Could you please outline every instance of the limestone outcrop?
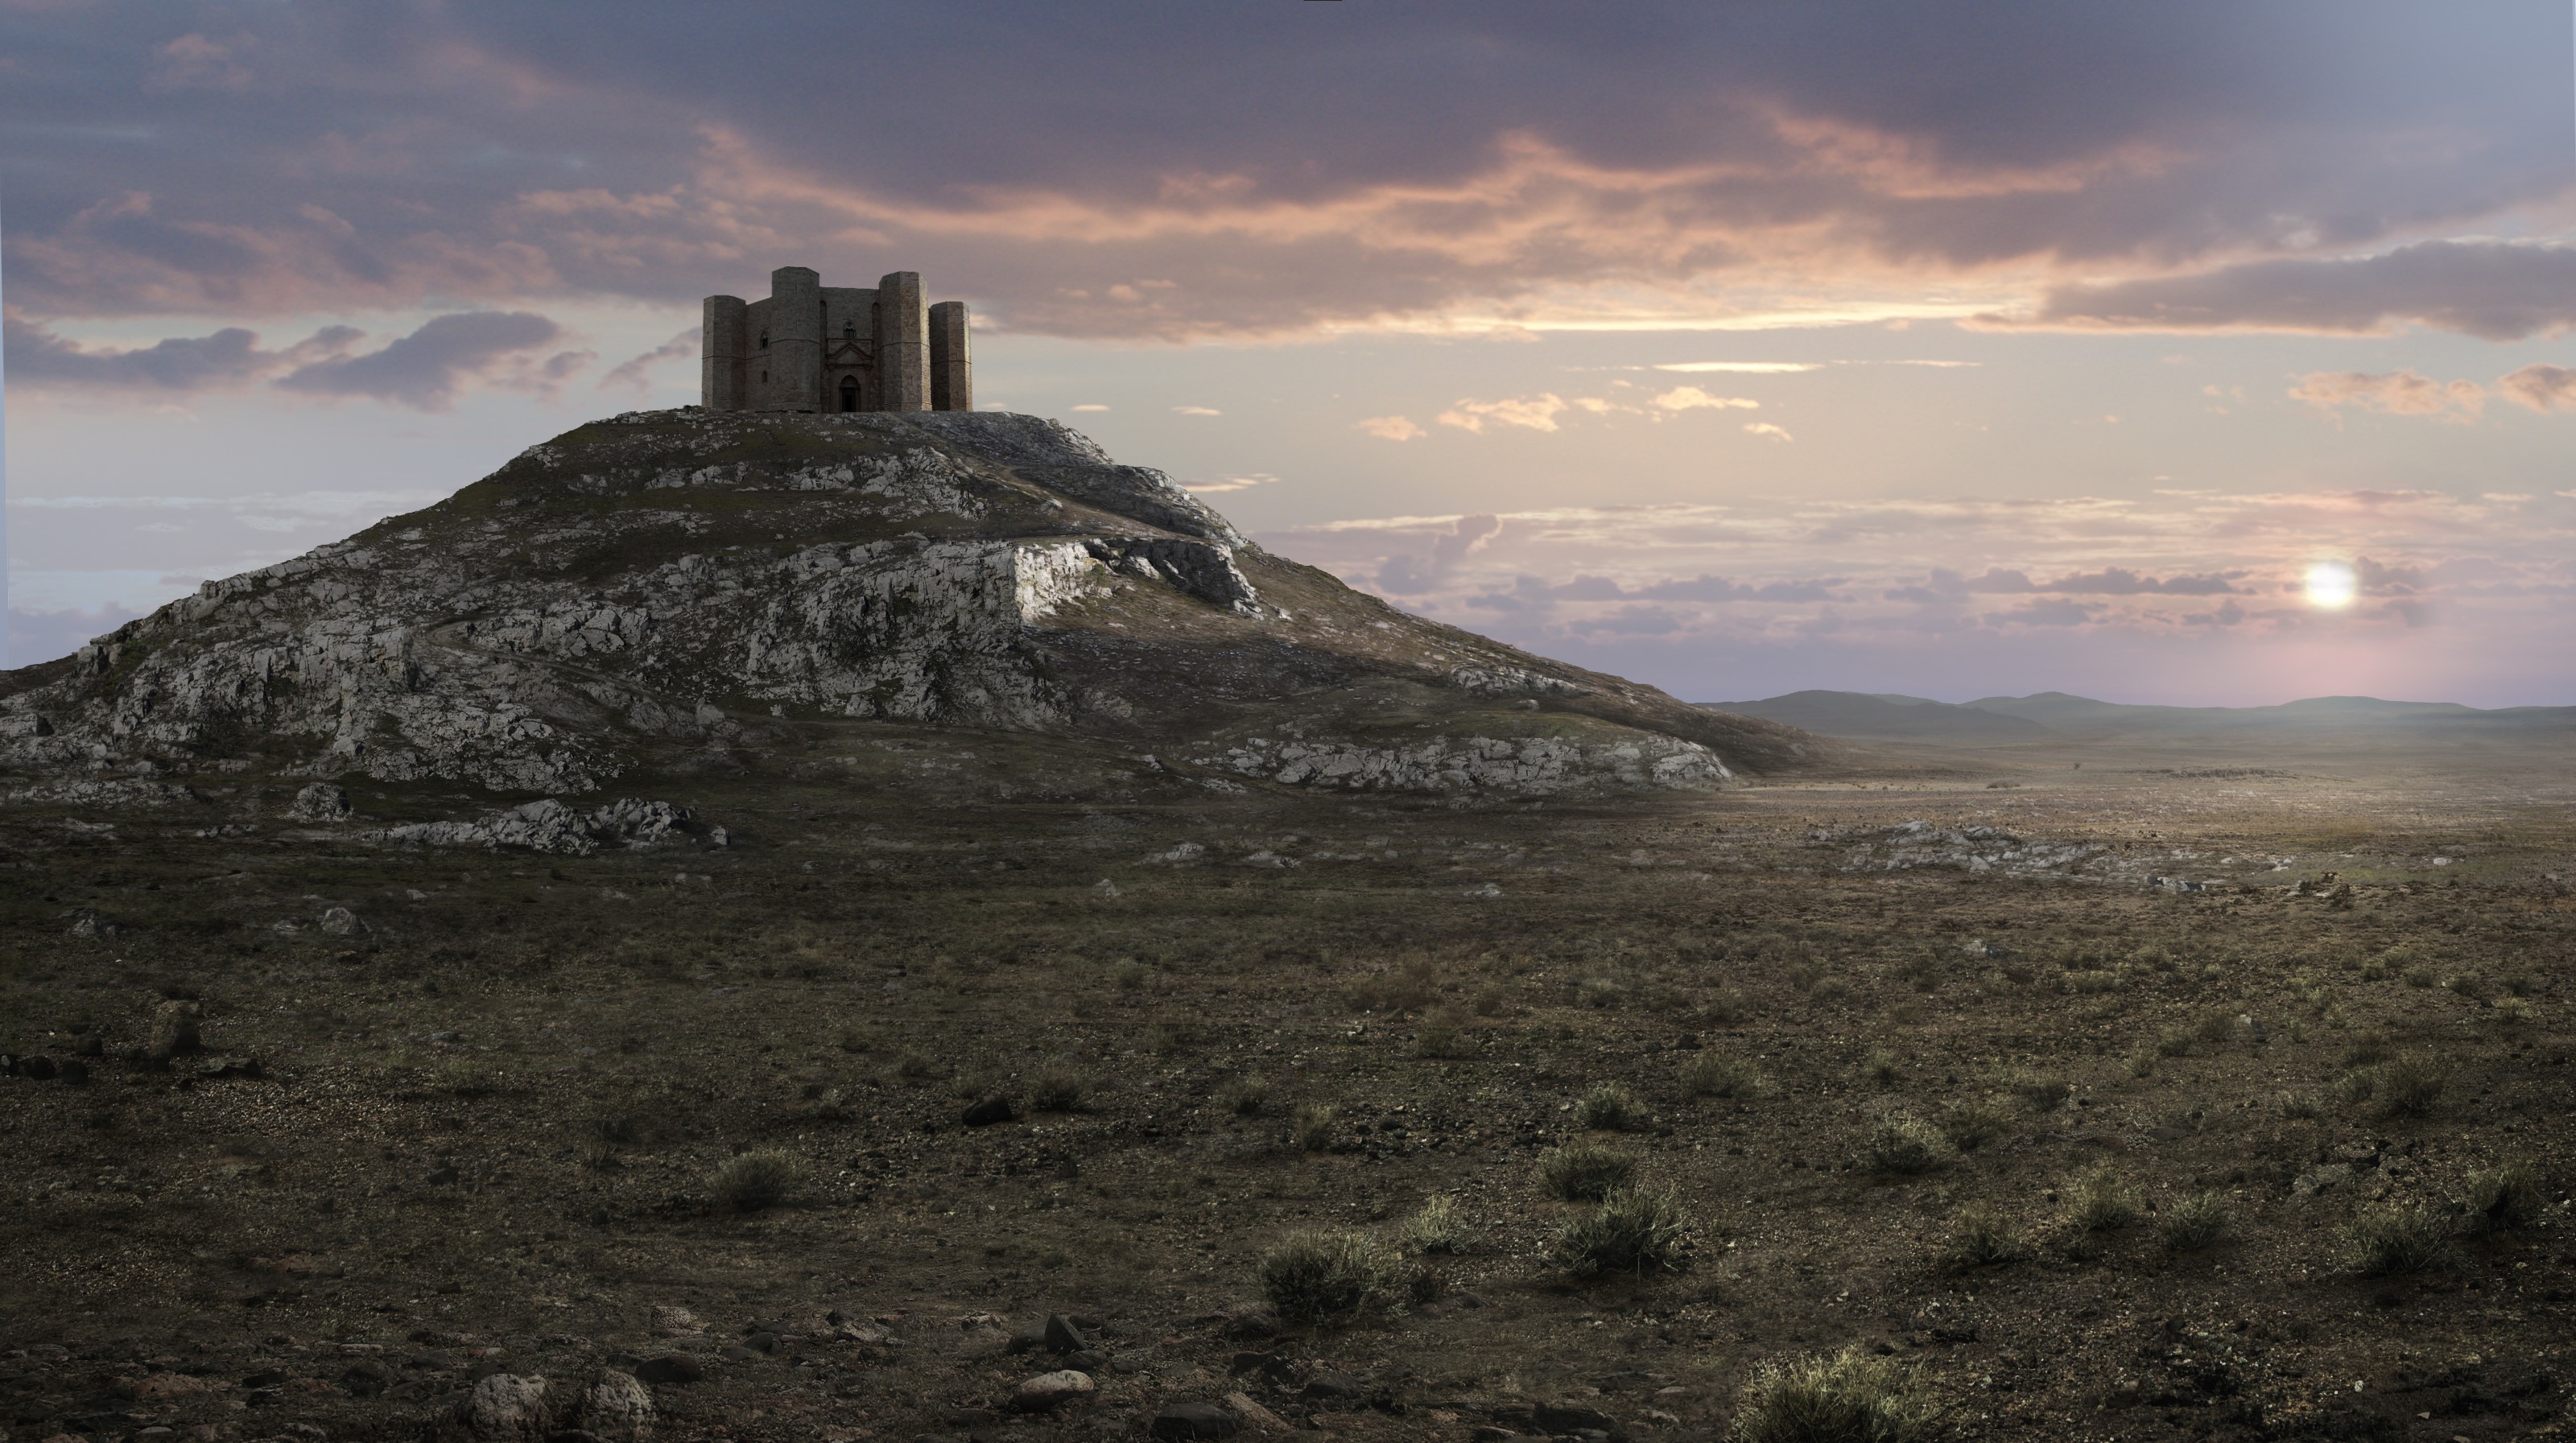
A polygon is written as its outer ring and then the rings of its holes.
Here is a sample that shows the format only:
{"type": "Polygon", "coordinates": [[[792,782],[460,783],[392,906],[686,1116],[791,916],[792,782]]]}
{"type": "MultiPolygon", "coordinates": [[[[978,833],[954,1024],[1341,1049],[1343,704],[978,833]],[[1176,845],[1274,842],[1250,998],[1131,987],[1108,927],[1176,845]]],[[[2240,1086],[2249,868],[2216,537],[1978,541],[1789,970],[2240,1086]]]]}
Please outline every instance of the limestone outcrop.
{"type": "Polygon", "coordinates": [[[615,416],[539,445],[446,500],[268,568],[220,580],[59,660],[0,677],[0,798],[153,807],[192,801],[191,779],[245,773],[329,786],[300,794],[299,819],[337,821],[350,782],[471,784],[492,793],[544,797],[571,816],[437,823],[464,833],[385,838],[437,844],[594,845],[631,839],[566,802],[643,769],[751,765],[800,724],[870,722],[1096,739],[1274,785],[1548,793],[1576,788],[1696,788],[1798,762],[1803,733],[1688,708],[1650,689],[1569,668],[1398,611],[1253,545],[1219,515],[1158,472],[1117,464],[1084,437],[1038,417],[960,412],[765,415],[686,410],[615,416]]]}

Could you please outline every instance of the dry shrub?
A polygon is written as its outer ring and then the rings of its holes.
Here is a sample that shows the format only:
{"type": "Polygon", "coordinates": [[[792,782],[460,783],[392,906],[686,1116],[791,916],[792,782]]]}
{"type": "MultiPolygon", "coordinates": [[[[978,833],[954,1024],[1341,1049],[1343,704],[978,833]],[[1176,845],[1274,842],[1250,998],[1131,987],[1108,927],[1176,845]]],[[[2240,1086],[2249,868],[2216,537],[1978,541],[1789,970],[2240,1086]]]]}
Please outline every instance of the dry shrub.
{"type": "Polygon", "coordinates": [[[792,1194],[802,1177],[802,1164],[793,1154],[773,1149],[741,1153],[727,1160],[717,1171],[712,1190],[719,1201],[736,1211],[756,1211],[782,1203],[792,1194]]]}
{"type": "Polygon", "coordinates": [[[1541,1175],[1550,1193],[1568,1201],[1597,1201],[1628,1185],[1635,1172],[1635,1159],[1623,1151],[1587,1141],[1549,1150],[1541,1159],[1541,1175]]]}
{"type": "Polygon", "coordinates": [[[1878,1173],[1911,1176],[1930,1172],[1953,1161],[1954,1152],[1942,1131],[1908,1113],[1892,1112],[1881,1119],[1865,1140],[1864,1155],[1869,1168],[1878,1173]]]}
{"type": "Polygon", "coordinates": [[[1404,1293],[1404,1267],[1394,1251],[1362,1234],[1345,1231],[1307,1231],[1292,1234],[1262,1254],[1257,1273],[1264,1295],[1283,1320],[1318,1325],[1353,1322],[1367,1313],[1391,1308],[1404,1293]]]}
{"type": "Polygon", "coordinates": [[[1327,1104],[1310,1104],[1299,1107],[1292,1121],[1292,1138],[1301,1151],[1312,1153],[1326,1151],[1333,1142],[1338,1112],[1334,1106],[1327,1104]]]}
{"type": "Polygon", "coordinates": [[[1749,1060],[1729,1051],[1712,1049],[1701,1052],[1685,1063],[1681,1071],[1681,1084],[1692,1096],[1746,1099],[1758,1097],[1766,1090],[1767,1082],[1758,1068],[1749,1060]]]}
{"type": "Polygon", "coordinates": [[[1944,1259],[1950,1266],[1961,1269],[1994,1266],[2017,1261],[2025,1252],[2018,1230],[2001,1212],[1983,1203],[1973,1203],[1961,1209],[1954,1220],[1951,1242],[1944,1259]]]}
{"type": "Polygon", "coordinates": [[[1730,1443],[1911,1443],[1931,1436],[1937,1412],[1918,1371],[1889,1358],[1873,1356],[1855,1345],[1837,1353],[1763,1364],[1739,1392],[1737,1412],[1728,1434],[1730,1443]]]}
{"type": "Polygon", "coordinates": [[[2158,1231],[2161,1244],[2170,1252],[2196,1252],[2210,1248],[2225,1240],[2234,1227],[2233,1209],[2223,1195],[2205,1189],[2178,1200],[2162,1214],[2158,1231]]]}
{"type": "Polygon", "coordinates": [[[2371,1277],[2428,1271],[2449,1263],[2455,1255],[2450,1228],[2434,1209],[2420,1205],[2389,1205],[2364,1209],[2347,1225],[2344,1235],[2349,1266],[2356,1274],[2371,1277]]]}
{"type": "Polygon", "coordinates": [[[1577,1101],[1575,1108],[1576,1121],[1586,1129],[1605,1131],[1632,1131],[1644,1129],[1649,1123],[1649,1116],[1643,1102],[1626,1086],[1615,1083],[1605,1083],[1593,1088],[1577,1101]]]}
{"type": "Polygon", "coordinates": [[[1610,1193],[1593,1213],[1566,1221],[1550,1243],[1549,1258],[1572,1276],[1587,1278],[1604,1275],[1679,1272],[1687,1268],[1687,1217],[1671,1192],[1624,1189],[1610,1193]]]}

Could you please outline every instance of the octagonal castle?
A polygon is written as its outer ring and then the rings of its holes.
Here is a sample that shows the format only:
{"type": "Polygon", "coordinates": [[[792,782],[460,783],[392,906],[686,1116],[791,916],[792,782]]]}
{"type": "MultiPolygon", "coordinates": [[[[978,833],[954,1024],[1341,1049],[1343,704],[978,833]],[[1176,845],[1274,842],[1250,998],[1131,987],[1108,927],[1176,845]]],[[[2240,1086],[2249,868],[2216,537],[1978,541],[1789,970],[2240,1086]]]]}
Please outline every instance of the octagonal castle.
{"type": "Polygon", "coordinates": [[[749,303],[730,295],[709,296],[703,301],[702,404],[717,411],[969,411],[973,409],[967,306],[954,301],[925,306],[919,273],[897,272],[884,276],[875,289],[823,286],[815,269],[788,265],[772,272],[770,297],[749,303]]]}

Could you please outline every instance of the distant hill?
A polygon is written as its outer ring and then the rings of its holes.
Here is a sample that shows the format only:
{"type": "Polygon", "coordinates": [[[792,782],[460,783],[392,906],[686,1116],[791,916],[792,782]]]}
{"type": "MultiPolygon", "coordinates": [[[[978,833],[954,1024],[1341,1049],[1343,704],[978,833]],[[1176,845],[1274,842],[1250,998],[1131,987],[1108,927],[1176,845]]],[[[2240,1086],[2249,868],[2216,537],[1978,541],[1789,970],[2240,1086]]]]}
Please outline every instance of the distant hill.
{"type": "Polygon", "coordinates": [[[2006,742],[2044,739],[2054,734],[2051,728],[2035,720],[1919,698],[1809,689],[1759,701],[1706,703],[1710,709],[1795,726],[1821,735],[1853,738],[1981,742],[2006,742]]]}
{"type": "Polygon", "coordinates": [[[2576,707],[2473,708],[2454,703],[2405,702],[2354,696],[2320,697],[2255,708],[2189,707],[2117,704],[2055,691],[1950,704],[1911,696],[1808,690],[1756,701],[1704,703],[1709,709],[1797,726],[1820,735],[1867,739],[1994,743],[2141,734],[2412,730],[2460,735],[2576,729],[2576,707]]]}

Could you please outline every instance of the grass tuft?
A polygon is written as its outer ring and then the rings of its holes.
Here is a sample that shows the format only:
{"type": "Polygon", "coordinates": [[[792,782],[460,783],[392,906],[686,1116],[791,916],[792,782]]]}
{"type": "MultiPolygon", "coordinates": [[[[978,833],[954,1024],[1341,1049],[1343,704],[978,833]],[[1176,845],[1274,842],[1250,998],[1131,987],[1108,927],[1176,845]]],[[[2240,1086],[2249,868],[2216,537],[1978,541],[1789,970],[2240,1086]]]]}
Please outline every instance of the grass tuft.
{"type": "Polygon", "coordinates": [[[1727,1436],[1731,1443],[1914,1443],[1931,1435],[1937,1411],[1917,1370],[1851,1346],[1837,1353],[1763,1364],[1739,1392],[1736,1416],[1727,1436]]]}
{"type": "Polygon", "coordinates": [[[2472,1236],[2531,1227],[2541,1220],[2547,1203],[2537,1172],[2526,1163],[2517,1161],[2472,1173],[2466,1181],[2460,1231],[2472,1236]]]}
{"type": "Polygon", "coordinates": [[[2233,1209],[2222,1194],[2204,1190],[2182,1198],[2164,1211],[2159,1226],[2159,1239],[2166,1250],[2178,1253],[2203,1251],[2224,1241],[2234,1228],[2233,1209]]]}
{"type": "Polygon", "coordinates": [[[2365,1277],[2418,1273],[2441,1267],[2453,1259],[2454,1249],[2450,1228],[2436,1210],[2420,1205],[2389,1205],[2365,1209],[2354,1217],[2343,1232],[2350,1270],[2365,1277]]]}
{"type": "Polygon", "coordinates": [[[1315,1153],[1326,1151],[1333,1144],[1338,1113],[1336,1108],[1329,1104],[1308,1104],[1298,1108],[1292,1120],[1292,1139],[1301,1151],[1315,1153]]]}
{"type": "Polygon", "coordinates": [[[1759,1069],[1749,1060],[1729,1051],[1709,1049],[1691,1058],[1681,1069],[1681,1084],[1691,1096],[1748,1100],[1762,1095],[1767,1083],[1759,1069]]]}
{"type": "Polygon", "coordinates": [[[1591,1142],[1579,1142],[1549,1150],[1541,1159],[1542,1178],[1551,1194],[1569,1201],[1597,1201],[1628,1185],[1635,1172],[1635,1159],[1624,1151],[1591,1142]]]}
{"type": "Polygon", "coordinates": [[[1949,1141],[1939,1129],[1904,1112],[1893,1112],[1882,1118],[1869,1134],[1864,1145],[1864,1158],[1874,1172],[1907,1176],[1924,1174],[1949,1164],[1955,1155],[1949,1141]]]}
{"type": "Polygon", "coordinates": [[[1427,1254],[1455,1254],[1465,1252],[1469,1246],[1471,1230],[1452,1198],[1444,1194],[1432,1197],[1405,1227],[1404,1241],[1416,1251],[1427,1254]]]}
{"type": "Polygon", "coordinates": [[[2018,1260],[2025,1252],[2018,1229],[2000,1212],[1983,1203],[1973,1203],[1961,1209],[1954,1220],[1951,1243],[1943,1258],[1952,1268],[1965,1269],[2002,1265],[2018,1260]]]}
{"type": "Polygon", "coordinates": [[[1974,1152],[2006,1134],[2011,1128],[2011,1117],[2004,1109],[1987,1102],[1969,1102],[1953,1107],[1943,1117],[1940,1124],[1941,1131],[1950,1144],[1962,1152],[1974,1152]]]}
{"type": "Polygon", "coordinates": [[[2081,1174],[2066,1190],[2066,1208],[2070,1223],[2080,1232],[2089,1234],[2121,1230],[2135,1224],[2143,1214],[2143,1196],[2139,1189],[2105,1166],[2081,1174]]]}
{"type": "Polygon", "coordinates": [[[715,1174],[713,1190],[717,1200],[737,1211],[758,1211],[786,1201],[802,1178],[802,1163],[792,1154],[775,1149],[745,1152],[728,1159],[715,1174]]]}
{"type": "Polygon", "coordinates": [[[1551,1241],[1549,1258],[1568,1273],[1584,1279],[1603,1275],[1679,1272],[1687,1269],[1687,1219],[1676,1197],[1662,1190],[1621,1189],[1608,1195],[1593,1213],[1567,1221],[1551,1241]]]}
{"type": "Polygon", "coordinates": [[[2421,1051],[2402,1054],[2373,1069],[2373,1109],[2378,1118],[2421,1117],[2432,1113],[2448,1081],[2448,1068],[2432,1055],[2421,1051]]]}
{"type": "Polygon", "coordinates": [[[1344,1231],[1309,1231],[1292,1234],[1265,1252],[1258,1263],[1258,1277],[1264,1295],[1283,1320],[1295,1323],[1322,1325],[1352,1322],[1372,1311],[1391,1308],[1405,1291],[1405,1271],[1394,1251],[1362,1234],[1344,1231]]]}
{"type": "Polygon", "coordinates": [[[1575,1107],[1576,1121],[1586,1129],[1618,1132],[1642,1130],[1650,1122],[1645,1104],[1626,1086],[1615,1083],[1606,1083],[1595,1087],[1578,1100],[1575,1107]]]}

